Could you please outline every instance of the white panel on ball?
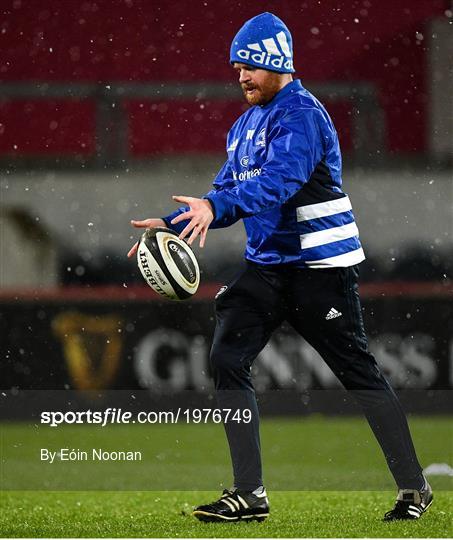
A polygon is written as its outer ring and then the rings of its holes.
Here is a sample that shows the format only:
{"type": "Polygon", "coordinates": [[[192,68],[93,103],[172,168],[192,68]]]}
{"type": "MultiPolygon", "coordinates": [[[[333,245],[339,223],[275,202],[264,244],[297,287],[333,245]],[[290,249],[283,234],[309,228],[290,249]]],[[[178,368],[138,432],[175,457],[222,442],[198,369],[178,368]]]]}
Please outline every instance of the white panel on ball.
{"type": "Polygon", "coordinates": [[[150,251],[144,242],[140,242],[137,252],[137,260],[139,268],[145,280],[151,288],[161,295],[170,299],[177,300],[178,297],[172,286],[164,276],[158,264],[150,251]]]}
{"type": "MultiPolygon", "coordinates": [[[[169,271],[180,287],[190,294],[194,294],[198,289],[200,278],[199,268],[198,263],[190,247],[183,241],[173,234],[164,232],[157,232],[156,237],[162,257],[169,271]],[[195,268],[195,279],[193,283],[189,282],[182,274],[169,253],[168,246],[169,241],[176,243],[190,258],[195,268]]],[[[191,272],[191,270],[186,266],[187,270],[191,272]]],[[[180,260],[184,263],[183,259],[180,260]]]]}

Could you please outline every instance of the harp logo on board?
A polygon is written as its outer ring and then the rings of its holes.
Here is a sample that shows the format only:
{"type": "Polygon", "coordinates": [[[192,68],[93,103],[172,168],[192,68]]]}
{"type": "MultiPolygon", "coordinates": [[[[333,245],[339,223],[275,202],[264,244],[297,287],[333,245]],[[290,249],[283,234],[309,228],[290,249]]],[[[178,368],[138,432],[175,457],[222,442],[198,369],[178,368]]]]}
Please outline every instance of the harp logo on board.
{"type": "Polygon", "coordinates": [[[55,317],[52,323],[53,331],[61,341],[68,371],[71,377],[74,387],[80,390],[99,390],[109,387],[114,380],[119,366],[122,347],[121,333],[121,319],[115,315],[105,315],[93,316],[75,312],[64,312],[55,317]]]}

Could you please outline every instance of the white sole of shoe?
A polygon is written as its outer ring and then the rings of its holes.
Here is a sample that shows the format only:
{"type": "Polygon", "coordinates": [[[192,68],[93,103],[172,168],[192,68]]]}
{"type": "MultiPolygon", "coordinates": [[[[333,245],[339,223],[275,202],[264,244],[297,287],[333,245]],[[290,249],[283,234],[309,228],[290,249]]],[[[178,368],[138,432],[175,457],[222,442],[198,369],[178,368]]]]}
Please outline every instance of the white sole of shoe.
{"type": "Polygon", "coordinates": [[[269,513],[253,514],[248,515],[244,515],[237,517],[230,517],[204,511],[198,510],[192,512],[193,516],[202,521],[209,522],[223,522],[235,522],[243,520],[250,521],[254,520],[259,521],[264,521],[269,515],[269,513]]]}

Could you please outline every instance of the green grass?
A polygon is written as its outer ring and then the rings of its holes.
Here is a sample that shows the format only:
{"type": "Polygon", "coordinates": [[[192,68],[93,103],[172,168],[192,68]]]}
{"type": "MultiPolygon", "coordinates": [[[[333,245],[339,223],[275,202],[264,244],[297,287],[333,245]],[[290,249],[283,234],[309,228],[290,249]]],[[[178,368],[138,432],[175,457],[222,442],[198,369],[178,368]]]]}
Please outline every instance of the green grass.
{"type": "Polygon", "coordinates": [[[432,508],[418,522],[384,523],[380,520],[384,512],[391,506],[394,493],[386,492],[275,492],[271,494],[271,517],[263,523],[212,524],[200,523],[190,515],[191,506],[214,499],[219,493],[211,492],[11,492],[2,495],[0,529],[2,536],[15,537],[235,537],[415,537],[451,537],[453,533],[451,509],[453,500],[451,492],[438,492],[432,508]]]}
{"type": "MultiPolygon", "coordinates": [[[[190,515],[192,506],[218,498],[219,490],[231,484],[231,473],[224,433],[221,425],[145,425],[100,427],[96,426],[67,426],[55,428],[13,423],[0,425],[0,484],[2,488],[0,504],[0,536],[15,537],[428,537],[452,537],[453,479],[439,476],[429,479],[435,490],[435,501],[432,508],[419,522],[383,524],[381,517],[393,504],[396,491],[382,455],[366,422],[360,418],[312,417],[264,419],[262,423],[262,439],[265,480],[271,499],[271,517],[263,523],[201,524],[190,515]],[[44,464],[38,459],[41,447],[53,449],[101,447],[105,449],[136,449],[144,453],[142,462],[79,462],[44,464]]],[[[451,417],[420,417],[409,420],[420,460],[425,465],[432,463],[453,463],[453,429],[451,417]]]]}

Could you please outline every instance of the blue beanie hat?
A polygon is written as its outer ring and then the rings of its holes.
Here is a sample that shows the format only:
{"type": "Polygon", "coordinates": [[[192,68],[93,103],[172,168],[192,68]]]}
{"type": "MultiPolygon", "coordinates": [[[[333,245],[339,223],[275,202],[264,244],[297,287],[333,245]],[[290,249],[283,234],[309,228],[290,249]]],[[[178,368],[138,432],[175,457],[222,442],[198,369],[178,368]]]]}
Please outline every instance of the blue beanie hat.
{"type": "Polygon", "coordinates": [[[238,32],[233,40],[230,51],[230,63],[236,62],[254,66],[259,68],[281,73],[294,73],[293,62],[292,37],[287,27],[282,20],[271,13],[265,12],[247,21],[238,32]]]}

